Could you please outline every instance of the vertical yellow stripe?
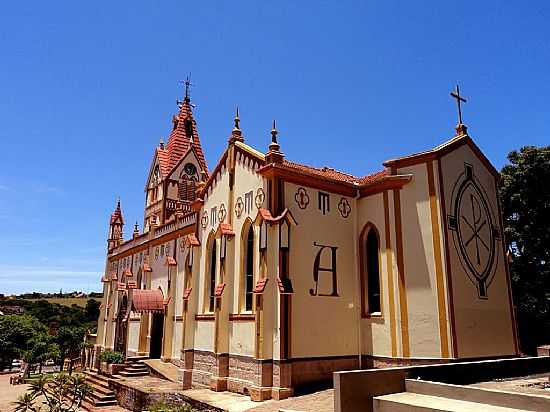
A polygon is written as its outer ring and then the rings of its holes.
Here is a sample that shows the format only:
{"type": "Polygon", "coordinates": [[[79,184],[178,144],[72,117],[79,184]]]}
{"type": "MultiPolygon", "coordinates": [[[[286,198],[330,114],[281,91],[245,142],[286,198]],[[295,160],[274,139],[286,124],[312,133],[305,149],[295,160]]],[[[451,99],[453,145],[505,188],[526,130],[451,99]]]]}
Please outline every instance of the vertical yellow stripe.
{"type": "Polygon", "coordinates": [[[427,167],[428,187],[429,193],[431,217],[433,246],[436,276],[436,283],[438,306],[438,313],[441,351],[441,355],[444,359],[449,357],[449,344],[447,326],[447,314],[445,298],[444,279],[442,259],[441,240],[439,220],[437,202],[435,190],[433,163],[431,160],[426,163],[427,167]]]}
{"type": "Polygon", "coordinates": [[[393,255],[391,247],[391,237],[390,222],[389,209],[388,192],[384,190],[383,195],[385,228],[385,250],[387,273],[387,278],[389,299],[388,300],[390,332],[391,340],[391,351],[392,357],[396,357],[397,355],[396,321],[395,308],[394,283],[393,278],[393,255]]]}
{"type": "Polygon", "coordinates": [[[410,356],[408,317],[408,313],[406,289],[404,269],[403,247],[402,230],[402,224],[400,198],[400,189],[393,189],[394,199],[394,207],[396,236],[396,251],[398,275],[399,295],[400,308],[401,328],[402,352],[402,356],[406,358],[410,356]]]}

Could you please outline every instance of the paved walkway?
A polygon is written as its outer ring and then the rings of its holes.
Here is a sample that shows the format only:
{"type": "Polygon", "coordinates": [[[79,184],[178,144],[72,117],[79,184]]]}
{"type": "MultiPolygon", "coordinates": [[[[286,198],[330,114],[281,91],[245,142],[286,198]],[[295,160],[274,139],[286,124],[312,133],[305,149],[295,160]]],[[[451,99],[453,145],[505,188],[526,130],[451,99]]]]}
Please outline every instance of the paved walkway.
{"type": "Polygon", "coordinates": [[[24,394],[28,390],[28,385],[24,384],[16,385],[10,385],[9,381],[11,376],[15,376],[18,374],[14,373],[15,374],[4,374],[0,375],[0,412],[9,412],[14,410],[14,406],[12,402],[16,401],[18,397],[24,394]]]}
{"type": "Polygon", "coordinates": [[[305,411],[328,412],[334,412],[334,390],[332,389],[325,390],[305,395],[293,397],[280,401],[267,401],[249,410],[252,412],[277,412],[282,410],[289,411],[305,411]]]}

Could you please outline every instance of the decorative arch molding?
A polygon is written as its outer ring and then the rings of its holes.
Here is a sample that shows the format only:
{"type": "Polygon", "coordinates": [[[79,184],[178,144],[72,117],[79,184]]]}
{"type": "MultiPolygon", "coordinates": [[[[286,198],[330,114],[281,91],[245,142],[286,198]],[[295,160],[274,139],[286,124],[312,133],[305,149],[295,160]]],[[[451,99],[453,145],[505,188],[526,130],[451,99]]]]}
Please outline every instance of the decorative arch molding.
{"type": "Polygon", "coordinates": [[[359,237],[359,257],[360,279],[361,303],[361,311],[362,317],[372,318],[375,317],[383,317],[382,271],[381,266],[382,261],[381,256],[381,240],[379,231],[374,223],[370,221],[364,225],[359,237]],[[376,242],[375,246],[371,243],[369,246],[369,242],[376,242]],[[371,261],[376,258],[376,262],[371,261]]]}

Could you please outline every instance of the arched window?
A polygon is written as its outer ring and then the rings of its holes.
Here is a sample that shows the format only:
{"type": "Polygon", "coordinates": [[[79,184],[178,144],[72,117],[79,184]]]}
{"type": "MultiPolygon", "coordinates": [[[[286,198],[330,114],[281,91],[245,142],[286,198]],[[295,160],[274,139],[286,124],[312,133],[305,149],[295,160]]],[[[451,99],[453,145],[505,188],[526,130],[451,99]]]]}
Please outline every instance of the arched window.
{"type": "Polygon", "coordinates": [[[361,298],[362,312],[363,316],[381,315],[381,301],[380,268],[380,245],[378,232],[375,226],[369,223],[365,227],[361,235],[360,248],[361,252],[360,256],[361,262],[361,298]]]}
{"type": "Polygon", "coordinates": [[[216,241],[217,240],[213,239],[210,254],[210,265],[209,270],[210,268],[209,291],[209,311],[212,312],[214,311],[215,296],[216,280],[216,268],[217,258],[216,241]]]}
{"type": "Polygon", "coordinates": [[[253,299],[254,277],[254,232],[253,225],[249,225],[248,231],[245,242],[244,271],[244,282],[245,304],[245,311],[251,311],[253,307],[253,299]]]}
{"type": "Polygon", "coordinates": [[[368,231],[365,245],[366,263],[367,287],[367,302],[368,304],[367,309],[369,314],[381,312],[380,276],[379,261],[379,244],[377,232],[372,226],[368,231]]]}

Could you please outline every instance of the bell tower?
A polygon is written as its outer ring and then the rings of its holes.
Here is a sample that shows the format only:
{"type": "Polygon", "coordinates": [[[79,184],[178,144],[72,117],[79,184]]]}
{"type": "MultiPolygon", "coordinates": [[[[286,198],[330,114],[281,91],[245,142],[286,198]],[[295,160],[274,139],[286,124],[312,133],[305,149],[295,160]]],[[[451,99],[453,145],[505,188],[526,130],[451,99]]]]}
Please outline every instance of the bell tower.
{"type": "Polygon", "coordinates": [[[124,222],[119,198],[117,205],[114,211],[111,215],[109,228],[108,245],[108,252],[115,248],[121,244],[123,240],[123,230],[124,222]]]}

